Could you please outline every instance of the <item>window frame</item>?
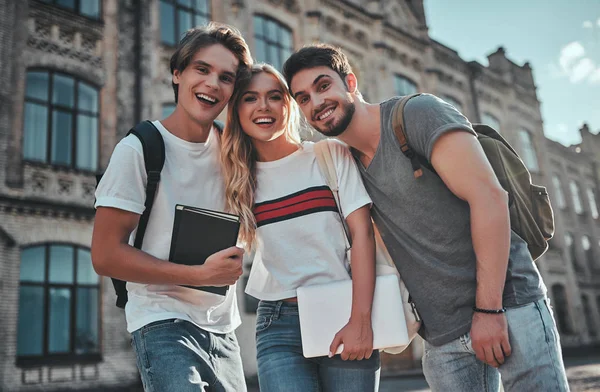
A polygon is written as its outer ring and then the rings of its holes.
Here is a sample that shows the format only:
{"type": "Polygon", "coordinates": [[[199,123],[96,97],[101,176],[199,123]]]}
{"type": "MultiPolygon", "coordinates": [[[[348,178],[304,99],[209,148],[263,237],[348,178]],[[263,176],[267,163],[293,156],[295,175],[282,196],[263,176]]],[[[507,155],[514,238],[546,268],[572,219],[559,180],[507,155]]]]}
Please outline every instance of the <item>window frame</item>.
{"type": "Polygon", "coordinates": [[[555,173],[553,173],[552,178],[552,182],[554,190],[555,191],[557,195],[555,200],[556,200],[558,207],[562,210],[566,209],[568,205],[564,194],[562,182],[559,176],[555,173]]]}
{"type": "Polygon", "coordinates": [[[525,165],[530,172],[536,173],[540,173],[540,166],[539,159],[535,145],[533,140],[532,133],[528,129],[524,127],[519,127],[517,135],[521,154],[519,154],[525,165]],[[526,157],[527,152],[525,152],[530,149],[533,155],[535,162],[535,167],[531,167],[526,157]],[[526,135],[528,144],[527,146],[524,145],[522,135],[526,135]]]}
{"type": "Polygon", "coordinates": [[[581,187],[574,179],[569,180],[569,185],[570,195],[572,200],[574,212],[578,215],[584,215],[585,211],[584,205],[583,201],[581,197],[581,187]]]}
{"type": "Polygon", "coordinates": [[[30,72],[37,73],[45,72],[48,76],[47,97],[46,101],[36,98],[27,97],[27,83],[25,86],[23,113],[23,119],[22,138],[25,139],[25,110],[27,103],[44,106],[48,110],[46,121],[46,147],[45,145],[46,156],[45,160],[34,159],[25,157],[24,152],[24,142],[21,148],[21,155],[24,162],[36,165],[48,165],[53,167],[66,168],[80,172],[91,173],[95,173],[99,170],[100,164],[100,128],[101,90],[98,85],[75,75],[66,73],[52,68],[43,68],[33,67],[26,70],[26,82],[30,72]],[[96,133],[96,160],[94,169],[77,167],[77,123],[78,115],[83,115],[95,118],[97,126],[96,133]],[[53,132],[52,127],[53,113],[55,109],[68,113],[72,116],[71,123],[71,147],[70,152],[71,156],[71,160],[70,164],[57,163],[52,163],[52,140],[53,132]],[[52,99],[54,90],[54,76],[57,75],[72,79],[74,83],[73,104],[72,108],[59,104],[52,103],[52,99]],[[81,83],[91,87],[97,92],[97,104],[96,113],[79,109],[79,92],[81,83]]]}
{"type": "Polygon", "coordinates": [[[484,124],[489,126],[496,130],[499,133],[501,133],[501,123],[499,119],[494,115],[488,111],[484,111],[482,114],[481,118],[481,122],[484,124]],[[488,118],[495,124],[489,124],[490,121],[486,121],[486,118],[488,118]]]}
{"type": "Polygon", "coordinates": [[[393,75],[394,83],[395,95],[400,96],[404,96],[416,93],[420,90],[418,90],[418,85],[410,78],[402,74],[398,73],[394,73],[393,75]],[[398,86],[398,82],[400,81],[407,82],[414,86],[414,91],[407,94],[405,94],[399,91],[398,86]]]}
{"type": "Polygon", "coordinates": [[[253,53],[258,53],[257,46],[257,41],[259,40],[263,42],[266,56],[265,60],[255,59],[259,62],[264,62],[274,66],[279,72],[283,71],[270,61],[269,47],[273,46],[276,47],[282,69],[284,63],[287,58],[284,54],[287,49],[291,55],[294,51],[294,31],[290,26],[269,15],[261,13],[254,13],[252,16],[252,23],[254,44],[253,53]],[[277,29],[277,38],[275,39],[268,37],[268,33],[266,31],[266,25],[269,21],[275,24],[277,29]],[[284,30],[289,33],[291,46],[287,48],[283,45],[280,32],[284,30]],[[259,33],[256,29],[256,22],[255,24],[256,17],[262,19],[263,30],[259,33]]]}
{"type": "Polygon", "coordinates": [[[90,1],[88,0],[73,0],[75,3],[74,9],[58,4],[58,0],[36,0],[40,3],[46,4],[57,8],[63,10],[70,12],[85,18],[94,21],[103,21],[103,0],[97,0],[98,4],[98,17],[95,17],[81,13],[81,5],[82,1],[90,1]]]}
{"type": "MultiPolygon", "coordinates": [[[[96,363],[102,361],[102,280],[99,275],[97,284],[81,283],[77,282],[78,259],[77,254],[80,249],[91,253],[91,248],[68,242],[45,242],[26,245],[20,249],[20,255],[25,250],[35,248],[44,248],[44,277],[42,282],[22,281],[19,276],[19,293],[22,286],[43,288],[43,309],[42,354],[36,355],[21,355],[15,350],[17,367],[33,367],[46,364],[96,363]],[[97,310],[98,314],[98,323],[97,327],[98,335],[97,345],[99,351],[91,353],[77,354],[75,350],[77,315],[77,288],[93,288],[97,290],[98,296],[97,310]],[[51,288],[66,288],[70,290],[72,300],[70,304],[69,314],[70,318],[69,333],[69,353],[49,353],[50,340],[49,336],[50,292],[51,288]],[[49,283],[50,265],[50,250],[51,246],[69,246],[73,252],[73,283],[49,283]]],[[[17,338],[15,342],[17,346],[19,337],[18,326],[20,314],[17,314],[17,338]]]]}
{"type": "MultiPolygon", "coordinates": [[[[207,23],[211,21],[212,13],[212,2],[209,0],[201,0],[206,2],[207,10],[207,14],[205,14],[201,11],[197,9],[194,4],[190,7],[179,3],[178,0],[158,0],[159,11],[162,3],[166,3],[170,5],[174,8],[174,18],[173,25],[175,38],[175,42],[173,43],[163,41],[162,36],[162,31],[163,27],[160,23],[160,16],[159,18],[160,32],[159,30],[161,46],[162,45],[173,48],[177,46],[183,35],[184,34],[179,34],[180,23],[179,18],[179,11],[185,11],[195,16],[201,16],[206,19],[207,23]]],[[[197,0],[191,0],[193,4],[197,0]]],[[[192,24],[192,28],[198,25],[192,24]]]]}

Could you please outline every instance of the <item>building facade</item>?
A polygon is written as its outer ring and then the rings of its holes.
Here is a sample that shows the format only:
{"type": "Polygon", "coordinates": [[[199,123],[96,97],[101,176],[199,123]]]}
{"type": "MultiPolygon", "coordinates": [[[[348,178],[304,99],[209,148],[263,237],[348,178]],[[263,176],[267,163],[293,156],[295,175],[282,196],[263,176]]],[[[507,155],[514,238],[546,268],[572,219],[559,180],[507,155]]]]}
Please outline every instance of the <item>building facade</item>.
{"type": "MultiPolygon", "coordinates": [[[[488,56],[489,66],[462,60],[457,52],[429,38],[423,0],[0,0],[0,234],[0,338],[0,391],[23,391],[76,389],[121,390],[140,384],[122,311],[114,306],[115,297],[110,280],[96,276],[90,262],[95,175],[104,170],[115,145],[138,120],[168,116],[174,106],[168,62],[177,38],[188,28],[214,20],[237,26],[245,36],[256,59],[280,68],[290,53],[306,44],[321,41],[341,46],[347,53],[359,79],[359,88],[367,100],[373,102],[418,91],[436,94],[459,108],[473,122],[485,122],[495,127],[517,149],[538,183],[548,186],[554,207],[558,229],[549,251],[537,263],[549,289],[564,347],[576,349],[600,343],[600,237],[597,200],[600,154],[600,139],[583,128],[583,145],[568,148],[546,139],[531,68],[508,60],[502,47],[488,56]]],[[[256,375],[254,340],[254,310],[257,302],[242,294],[242,283],[238,288],[244,324],[238,331],[247,377],[256,375]]],[[[417,344],[400,356],[383,356],[384,375],[419,366],[421,347],[417,344]]]]}

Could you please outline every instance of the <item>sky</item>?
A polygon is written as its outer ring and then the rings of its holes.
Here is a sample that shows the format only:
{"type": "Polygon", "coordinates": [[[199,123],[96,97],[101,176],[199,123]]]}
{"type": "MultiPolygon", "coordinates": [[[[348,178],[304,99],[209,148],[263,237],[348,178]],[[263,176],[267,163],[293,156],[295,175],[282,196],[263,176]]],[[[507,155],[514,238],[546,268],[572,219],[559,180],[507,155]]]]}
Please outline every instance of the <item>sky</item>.
{"type": "Polygon", "coordinates": [[[578,130],[585,121],[594,134],[600,132],[600,0],[424,0],[430,37],[455,50],[467,61],[475,60],[487,66],[487,55],[494,52],[500,45],[505,48],[507,57],[519,65],[529,62],[532,67],[544,123],[544,131],[547,137],[567,145],[581,142],[578,130]]]}

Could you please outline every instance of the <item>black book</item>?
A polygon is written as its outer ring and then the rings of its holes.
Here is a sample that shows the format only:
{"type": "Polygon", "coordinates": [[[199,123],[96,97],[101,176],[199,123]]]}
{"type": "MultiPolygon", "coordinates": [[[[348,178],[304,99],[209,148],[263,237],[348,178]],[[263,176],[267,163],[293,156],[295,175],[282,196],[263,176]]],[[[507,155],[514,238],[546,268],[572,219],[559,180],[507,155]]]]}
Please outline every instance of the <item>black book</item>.
{"type": "MultiPolygon", "coordinates": [[[[211,255],[217,252],[236,245],[240,226],[239,217],[230,214],[177,204],[175,208],[175,215],[169,257],[169,261],[179,264],[192,265],[201,265],[211,255]]],[[[226,296],[229,286],[216,287],[212,286],[197,287],[193,286],[184,286],[226,296]]]]}

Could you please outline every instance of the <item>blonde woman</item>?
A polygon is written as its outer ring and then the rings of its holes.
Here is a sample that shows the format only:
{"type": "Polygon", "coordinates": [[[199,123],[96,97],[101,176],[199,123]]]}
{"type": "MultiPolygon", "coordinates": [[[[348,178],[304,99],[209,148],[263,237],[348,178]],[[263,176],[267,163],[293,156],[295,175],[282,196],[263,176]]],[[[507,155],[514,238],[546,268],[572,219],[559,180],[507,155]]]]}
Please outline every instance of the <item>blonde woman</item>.
{"type": "Polygon", "coordinates": [[[222,137],[222,156],[228,210],[241,216],[241,236],[247,247],[256,250],[246,292],[260,300],[257,315],[256,333],[258,374],[261,391],[295,391],[374,391],[378,389],[380,360],[378,352],[372,349],[371,309],[375,280],[374,255],[374,241],[370,216],[370,201],[349,151],[339,143],[331,141],[340,184],[340,206],[348,224],[353,243],[352,263],[353,301],[350,321],[338,333],[331,344],[329,356],[309,359],[303,357],[296,294],[297,287],[351,278],[346,269],[344,233],[334,198],[319,170],[312,143],[299,141],[299,111],[282,76],[271,65],[259,64],[252,67],[252,77],[235,92],[228,109],[227,126],[222,137]],[[341,343],[345,347],[340,355],[333,355],[341,343]]]}

